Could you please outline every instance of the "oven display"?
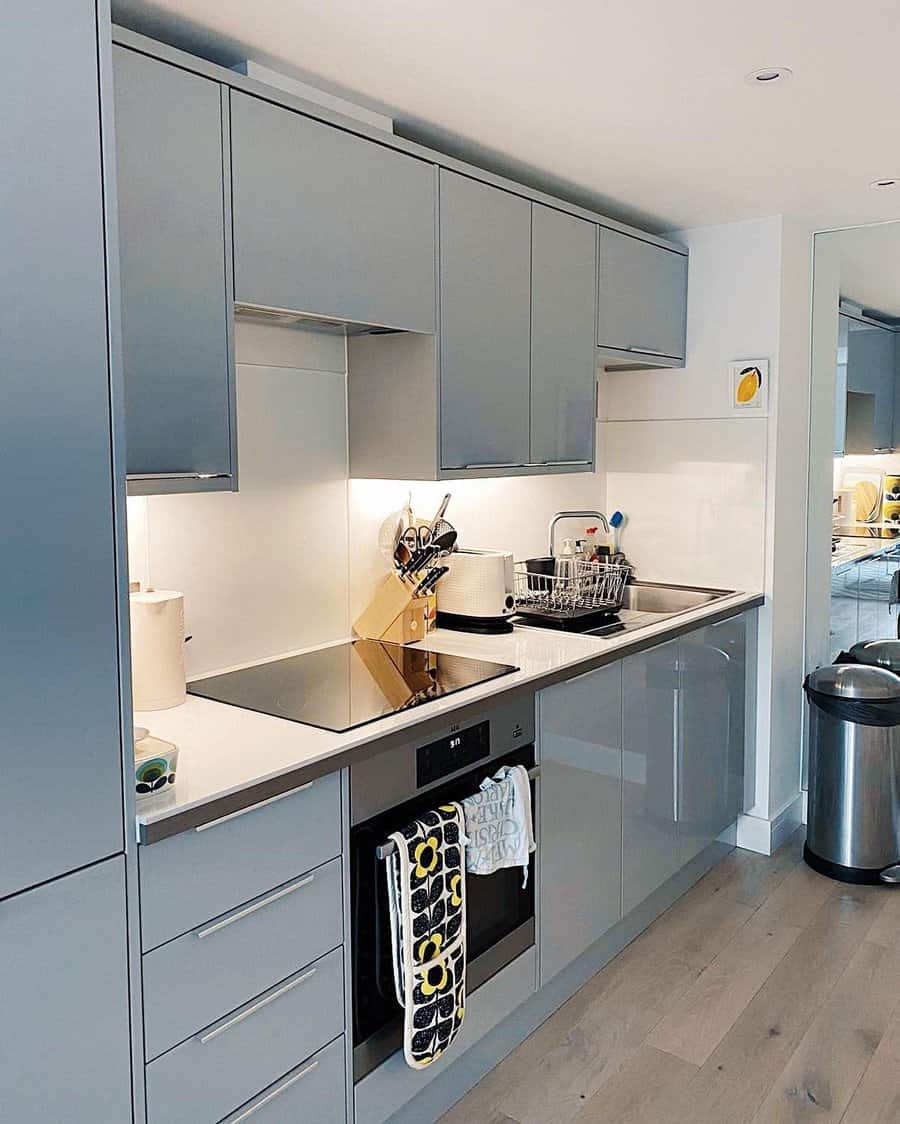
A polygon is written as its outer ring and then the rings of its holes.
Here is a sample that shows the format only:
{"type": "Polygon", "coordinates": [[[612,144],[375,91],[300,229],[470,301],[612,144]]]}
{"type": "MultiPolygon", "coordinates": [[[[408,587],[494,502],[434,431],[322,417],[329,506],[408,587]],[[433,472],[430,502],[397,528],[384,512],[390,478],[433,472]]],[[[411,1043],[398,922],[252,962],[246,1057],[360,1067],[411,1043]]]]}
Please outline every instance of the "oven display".
{"type": "Polygon", "coordinates": [[[417,787],[421,788],[476,762],[490,755],[490,724],[488,720],[417,749],[416,761],[417,767],[417,787]]]}

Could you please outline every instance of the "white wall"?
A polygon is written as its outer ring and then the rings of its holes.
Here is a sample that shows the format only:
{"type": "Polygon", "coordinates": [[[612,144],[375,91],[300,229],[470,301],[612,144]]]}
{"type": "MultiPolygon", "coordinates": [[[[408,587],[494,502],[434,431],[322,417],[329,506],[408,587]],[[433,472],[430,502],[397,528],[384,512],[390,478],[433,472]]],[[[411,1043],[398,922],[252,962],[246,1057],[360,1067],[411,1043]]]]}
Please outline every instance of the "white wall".
{"type": "Polygon", "coordinates": [[[608,503],[625,511],[630,523],[622,544],[642,576],[764,591],[768,600],[760,612],[757,688],[756,789],[752,815],[766,824],[753,838],[762,841],[769,835],[768,824],[794,805],[799,793],[801,747],[807,480],[811,238],[809,230],[775,217],[676,233],[691,249],[686,370],[612,374],[606,375],[608,503]],[[770,360],[768,417],[731,414],[728,362],[756,358],[770,360]]]}

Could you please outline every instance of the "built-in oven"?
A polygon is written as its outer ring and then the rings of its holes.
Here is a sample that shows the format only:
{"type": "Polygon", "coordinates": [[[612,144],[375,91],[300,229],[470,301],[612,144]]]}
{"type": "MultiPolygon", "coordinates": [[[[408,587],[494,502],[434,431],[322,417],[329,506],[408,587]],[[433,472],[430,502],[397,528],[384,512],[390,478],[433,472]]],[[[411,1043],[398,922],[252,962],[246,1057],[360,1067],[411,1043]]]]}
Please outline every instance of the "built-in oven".
{"type": "MultiPolygon", "coordinates": [[[[427,741],[394,747],[350,767],[351,831],[350,858],[351,897],[354,1078],[357,1082],[402,1047],[403,1012],[396,999],[391,951],[390,918],[384,857],[390,835],[427,810],[449,801],[462,801],[503,764],[523,764],[532,774],[532,805],[536,810],[533,695],[527,693],[514,703],[499,703],[482,713],[430,734],[427,741]]],[[[535,881],[533,867],[525,884],[521,867],[503,869],[491,875],[467,877],[467,990],[470,994],[535,943],[535,881]]]]}

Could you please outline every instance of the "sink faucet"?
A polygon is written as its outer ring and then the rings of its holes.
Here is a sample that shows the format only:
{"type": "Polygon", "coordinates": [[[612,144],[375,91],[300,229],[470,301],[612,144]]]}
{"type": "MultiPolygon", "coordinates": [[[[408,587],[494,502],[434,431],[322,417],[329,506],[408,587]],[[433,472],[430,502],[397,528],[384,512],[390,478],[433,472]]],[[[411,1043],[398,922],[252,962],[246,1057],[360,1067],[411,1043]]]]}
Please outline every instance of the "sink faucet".
{"type": "Polygon", "coordinates": [[[610,527],[606,515],[599,511],[579,511],[561,511],[556,513],[550,521],[549,530],[549,556],[554,557],[554,543],[555,529],[558,522],[564,519],[573,518],[596,519],[601,523],[606,533],[610,533],[610,527]]]}

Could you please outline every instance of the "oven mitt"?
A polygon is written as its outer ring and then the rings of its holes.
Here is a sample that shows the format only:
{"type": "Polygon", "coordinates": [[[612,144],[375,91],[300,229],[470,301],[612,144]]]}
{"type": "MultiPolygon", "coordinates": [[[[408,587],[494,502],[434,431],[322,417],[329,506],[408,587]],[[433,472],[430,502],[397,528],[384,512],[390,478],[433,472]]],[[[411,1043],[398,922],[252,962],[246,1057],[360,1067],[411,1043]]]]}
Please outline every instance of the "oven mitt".
{"type": "Polygon", "coordinates": [[[466,987],[465,846],[461,807],[454,802],[430,811],[389,837],[398,847],[386,861],[395,985],[398,1001],[404,1009],[404,1054],[407,1064],[414,1069],[424,1069],[442,1055],[454,1040],[464,1020],[466,987]]]}

